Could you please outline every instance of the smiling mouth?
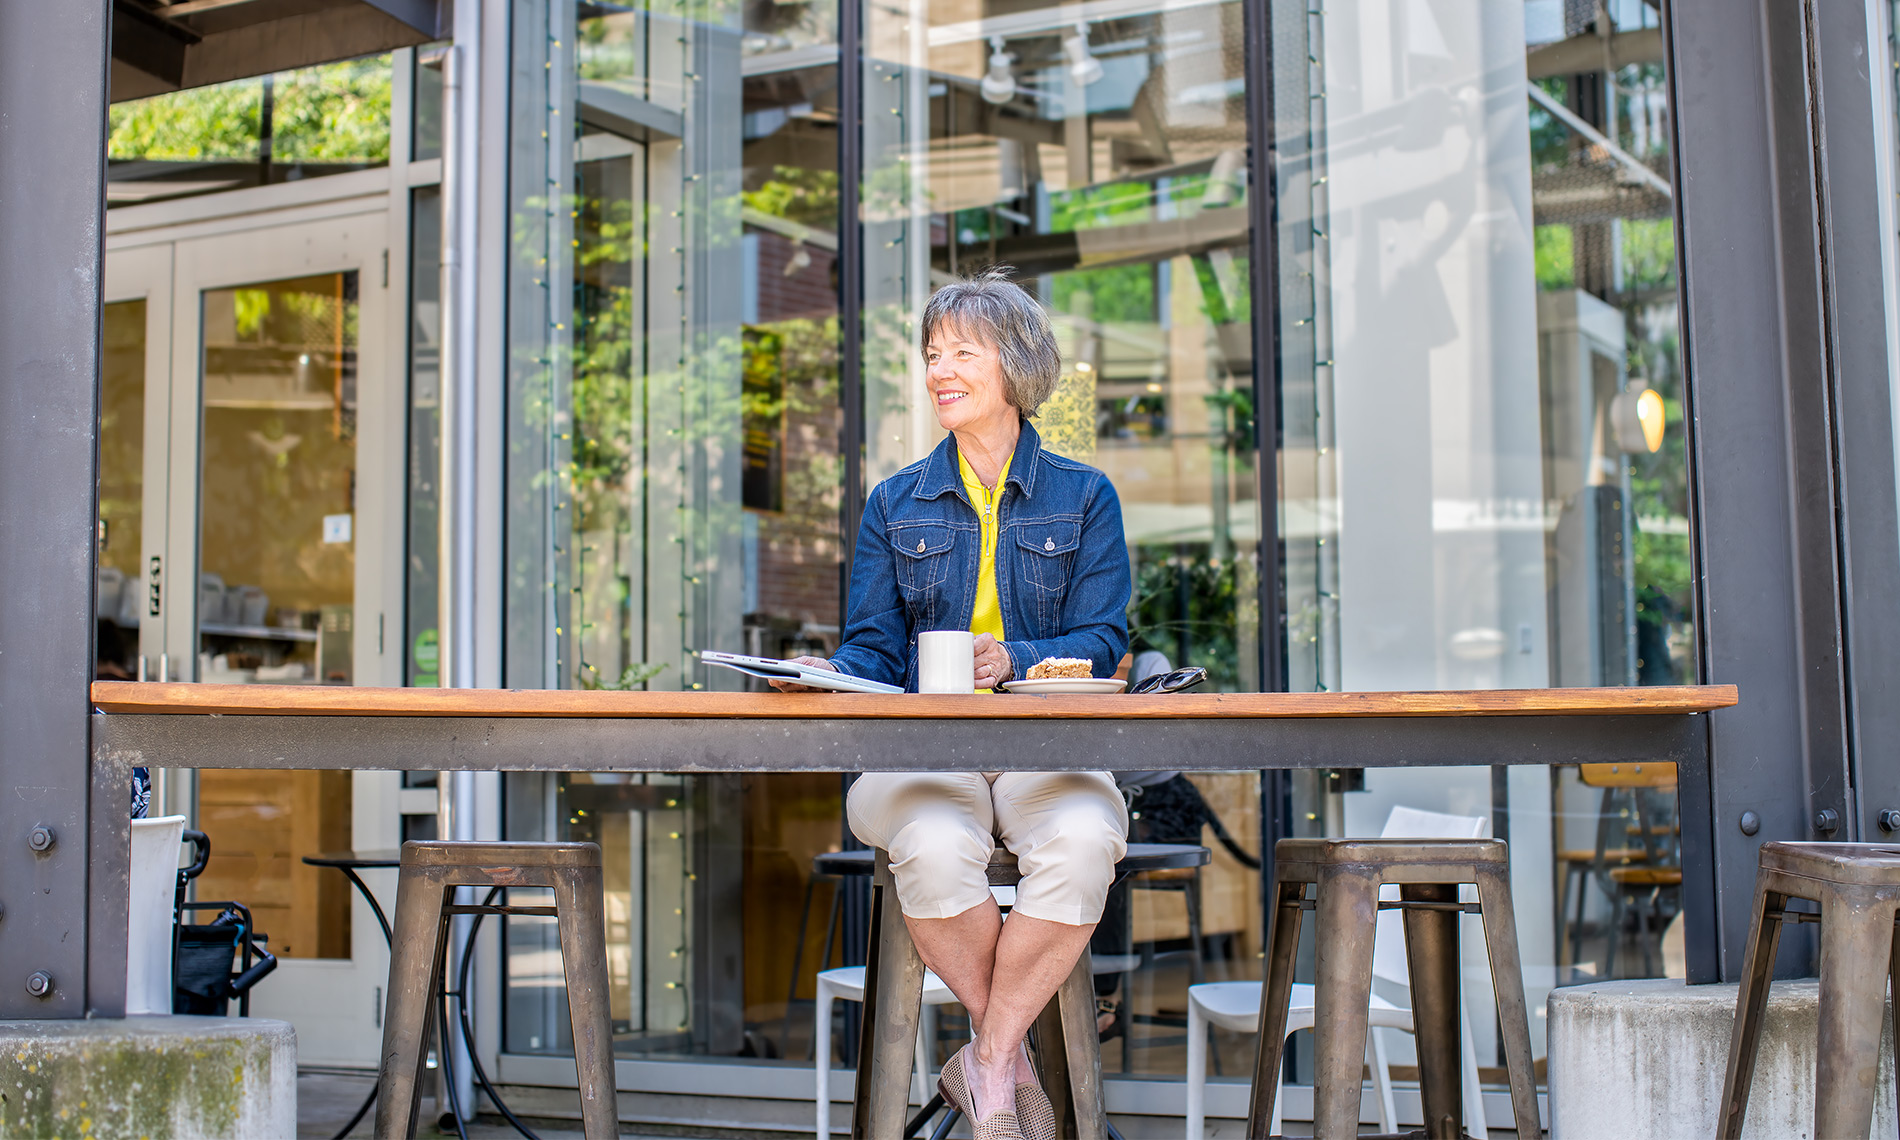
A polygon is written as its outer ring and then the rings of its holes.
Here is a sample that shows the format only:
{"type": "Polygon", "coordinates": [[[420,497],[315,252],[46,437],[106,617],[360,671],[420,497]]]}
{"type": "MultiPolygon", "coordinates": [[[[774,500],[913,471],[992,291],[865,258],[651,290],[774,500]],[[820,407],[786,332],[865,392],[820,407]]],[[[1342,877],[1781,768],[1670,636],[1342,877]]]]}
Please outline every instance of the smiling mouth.
{"type": "Polygon", "coordinates": [[[957,391],[942,391],[937,394],[936,401],[940,407],[967,397],[968,393],[957,391]]]}

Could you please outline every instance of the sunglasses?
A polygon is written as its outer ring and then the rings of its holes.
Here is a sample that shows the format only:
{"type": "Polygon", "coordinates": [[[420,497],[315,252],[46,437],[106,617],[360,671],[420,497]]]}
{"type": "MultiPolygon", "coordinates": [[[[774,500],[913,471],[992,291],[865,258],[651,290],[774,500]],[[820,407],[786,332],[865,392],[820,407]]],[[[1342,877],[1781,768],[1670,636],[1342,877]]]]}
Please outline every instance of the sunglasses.
{"type": "Polygon", "coordinates": [[[1187,667],[1165,673],[1152,675],[1141,680],[1127,691],[1131,694],[1167,693],[1185,690],[1206,681],[1207,671],[1200,667],[1187,667]]]}

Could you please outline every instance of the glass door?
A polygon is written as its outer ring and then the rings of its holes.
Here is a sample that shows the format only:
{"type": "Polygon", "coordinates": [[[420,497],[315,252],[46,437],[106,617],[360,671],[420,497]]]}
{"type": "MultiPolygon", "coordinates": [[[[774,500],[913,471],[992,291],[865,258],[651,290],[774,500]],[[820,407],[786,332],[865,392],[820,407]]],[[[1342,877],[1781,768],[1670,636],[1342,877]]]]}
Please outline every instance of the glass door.
{"type": "MultiPolygon", "coordinates": [[[[401,559],[403,391],[383,364],[388,288],[382,273],[388,215],[378,213],[257,229],[172,244],[171,382],[163,441],[168,521],[158,542],[171,573],[162,640],[173,679],[230,684],[399,684],[400,598],[382,585],[384,559],[401,559]],[[389,509],[361,511],[358,502],[390,503],[389,509]]],[[[254,993],[254,1013],[294,1022],[304,1056],[324,1063],[366,1064],[377,1055],[386,960],[381,930],[341,874],[301,862],[319,852],[394,847],[398,837],[397,774],[336,771],[269,772],[198,770],[190,794],[175,797],[213,839],[214,858],[197,885],[197,898],[242,900],[281,961],[278,974],[254,993]]],[[[369,883],[391,902],[394,884],[369,874],[369,883]]]]}

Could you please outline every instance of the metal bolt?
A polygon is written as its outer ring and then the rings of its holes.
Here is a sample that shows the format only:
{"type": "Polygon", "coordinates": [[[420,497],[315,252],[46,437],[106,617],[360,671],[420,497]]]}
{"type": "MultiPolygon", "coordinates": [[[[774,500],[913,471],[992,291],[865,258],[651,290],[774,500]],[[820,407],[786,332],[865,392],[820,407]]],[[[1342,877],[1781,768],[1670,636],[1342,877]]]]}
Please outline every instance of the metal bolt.
{"type": "Polygon", "coordinates": [[[1877,823],[1881,830],[1889,832],[1900,831],[1900,810],[1892,809],[1884,809],[1878,814],[1877,823]]]}
{"type": "Polygon", "coordinates": [[[1831,833],[1839,828],[1839,815],[1832,809],[1823,808],[1815,813],[1813,821],[1815,830],[1822,833],[1831,833]]]}
{"type": "Polygon", "coordinates": [[[1761,824],[1760,818],[1757,813],[1751,810],[1747,810],[1742,813],[1739,820],[1739,828],[1744,835],[1753,836],[1759,832],[1761,824]]]}
{"type": "Polygon", "coordinates": [[[28,837],[28,845],[33,851],[43,853],[50,850],[56,842],[56,837],[53,829],[46,825],[38,825],[33,828],[28,837]]]}
{"type": "Polygon", "coordinates": [[[26,981],[26,991],[33,997],[44,997],[51,993],[53,986],[53,980],[50,974],[44,971],[34,971],[26,981]]]}

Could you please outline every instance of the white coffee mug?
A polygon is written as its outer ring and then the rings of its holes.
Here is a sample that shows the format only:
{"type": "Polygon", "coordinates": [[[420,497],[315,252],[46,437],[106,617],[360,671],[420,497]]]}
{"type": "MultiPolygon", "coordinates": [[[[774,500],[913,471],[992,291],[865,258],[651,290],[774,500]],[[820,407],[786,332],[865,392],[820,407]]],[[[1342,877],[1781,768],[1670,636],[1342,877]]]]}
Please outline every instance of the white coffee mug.
{"type": "Polygon", "coordinates": [[[918,635],[919,693],[948,693],[969,694],[974,692],[974,634],[968,631],[928,631],[918,635]]]}

